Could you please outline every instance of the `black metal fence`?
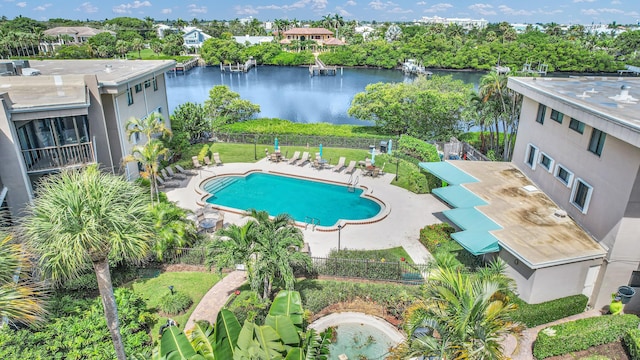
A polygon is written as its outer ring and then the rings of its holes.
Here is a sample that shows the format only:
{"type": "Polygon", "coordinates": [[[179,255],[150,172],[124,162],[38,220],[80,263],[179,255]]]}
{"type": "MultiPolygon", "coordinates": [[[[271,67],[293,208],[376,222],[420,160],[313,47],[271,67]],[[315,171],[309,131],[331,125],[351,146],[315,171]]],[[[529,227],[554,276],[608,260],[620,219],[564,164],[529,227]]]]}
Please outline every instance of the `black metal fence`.
{"type": "Polygon", "coordinates": [[[273,144],[276,137],[280,146],[309,146],[316,147],[320,144],[326,147],[333,147],[363,149],[369,149],[370,146],[379,147],[382,141],[386,144],[389,140],[393,140],[394,145],[398,144],[399,137],[365,137],[346,137],[284,134],[279,135],[269,134],[233,133],[217,133],[215,138],[219,141],[232,143],[259,144],[273,144]]]}
{"type": "Polygon", "coordinates": [[[164,264],[178,264],[201,265],[205,265],[206,257],[206,250],[203,248],[176,248],[164,253],[163,260],[164,264]]]}
{"type": "Polygon", "coordinates": [[[407,284],[420,284],[424,283],[426,275],[429,270],[429,265],[425,264],[414,264],[406,262],[389,262],[377,260],[344,259],[336,258],[328,258],[312,257],[313,265],[315,271],[318,275],[351,278],[358,278],[370,280],[378,280],[400,282],[407,284]]]}

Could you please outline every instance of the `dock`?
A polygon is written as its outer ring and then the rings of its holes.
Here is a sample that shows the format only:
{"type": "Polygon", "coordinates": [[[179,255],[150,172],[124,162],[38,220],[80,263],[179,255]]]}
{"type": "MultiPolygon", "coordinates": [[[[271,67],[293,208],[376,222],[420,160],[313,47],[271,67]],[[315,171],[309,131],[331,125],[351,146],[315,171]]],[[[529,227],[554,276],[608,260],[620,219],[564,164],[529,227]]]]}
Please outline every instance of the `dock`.
{"type": "Polygon", "coordinates": [[[548,69],[548,65],[543,63],[539,63],[536,69],[532,68],[532,64],[530,63],[525,63],[521,72],[521,73],[528,74],[536,74],[541,75],[543,76],[547,74],[548,69]]]}
{"type": "Polygon", "coordinates": [[[325,75],[335,76],[337,73],[337,67],[335,66],[326,66],[317,56],[315,59],[315,64],[310,66],[309,68],[310,76],[325,75]]]}
{"type": "Polygon", "coordinates": [[[408,60],[404,62],[402,66],[402,70],[405,75],[420,75],[431,76],[433,73],[429,71],[423,66],[422,65],[417,63],[414,59],[408,59],[408,60]]]}
{"type": "Polygon", "coordinates": [[[235,65],[230,64],[228,65],[224,65],[220,62],[220,68],[222,72],[227,72],[225,71],[234,72],[242,72],[246,73],[247,72],[252,68],[258,65],[255,59],[251,58],[248,60],[243,64],[238,63],[235,65]]]}
{"type": "Polygon", "coordinates": [[[176,64],[176,66],[172,69],[174,73],[185,73],[185,72],[190,70],[195,67],[198,66],[199,61],[199,57],[192,57],[191,59],[185,62],[181,62],[176,64]]]}
{"type": "Polygon", "coordinates": [[[640,67],[629,65],[625,65],[625,69],[616,71],[621,75],[626,74],[632,74],[636,76],[640,75],[640,67]]]}

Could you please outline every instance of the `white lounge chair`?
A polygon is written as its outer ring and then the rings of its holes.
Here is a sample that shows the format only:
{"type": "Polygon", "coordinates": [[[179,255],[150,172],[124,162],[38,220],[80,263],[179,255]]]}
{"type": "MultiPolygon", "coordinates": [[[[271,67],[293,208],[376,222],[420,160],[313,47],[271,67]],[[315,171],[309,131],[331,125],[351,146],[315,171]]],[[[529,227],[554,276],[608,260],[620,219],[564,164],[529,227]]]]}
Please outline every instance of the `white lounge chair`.
{"type": "Polygon", "coordinates": [[[213,164],[208,156],[205,156],[203,159],[204,162],[206,166],[211,166],[213,164]]]}
{"type": "Polygon", "coordinates": [[[218,166],[222,165],[222,161],[220,159],[219,153],[215,152],[217,153],[213,153],[214,163],[215,161],[216,166],[218,166]]]}
{"type": "Polygon", "coordinates": [[[348,174],[352,174],[355,170],[356,162],[355,160],[351,160],[349,163],[349,164],[345,170],[345,173],[348,174]]]}
{"type": "Polygon", "coordinates": [[[197,156],[192,156],[192,160],[194,168],[198,168],[197,169],[202,167],[201,163],[199,161],[197,156]]]}
{"type": "Polygon", "coordinates": [[[299,166],[304,166],[309,160],[309,153],[307,152],[303,152],[303,154],[298,163],[296,164],[299,166]]]}
{"type": "Polygon", "coordinates": [[[180,180],[183,180],[187,178],[187,176],[183,174],[179,173],[175,173],[171,167],[169,166],[165,168],[169,178],[180,180]]]}
{"type": "Polygon", "coordinates": [[[341,157],[340,156],[338,164],[333,168],[334,173],[335,172],[339,172],[345,167],[345,163],[346,159],[345,157],[341,157]]]}
{"type": "Polygon", "coordinates": [[[293,155],[288,161],[287,163],[290,164],[295,164],[300,158],[300,151],[295,151],[293,155]]]}

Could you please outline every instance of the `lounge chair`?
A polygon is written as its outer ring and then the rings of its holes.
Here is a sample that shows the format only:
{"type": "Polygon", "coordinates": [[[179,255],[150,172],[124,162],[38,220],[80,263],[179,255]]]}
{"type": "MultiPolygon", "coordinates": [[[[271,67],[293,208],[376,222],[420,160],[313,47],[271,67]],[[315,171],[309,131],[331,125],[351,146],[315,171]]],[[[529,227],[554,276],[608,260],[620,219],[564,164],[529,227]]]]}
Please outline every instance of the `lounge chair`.
{"type": "Polygon", "coordinates": [[[338,164],[333,168],[334,173],[335,172],[339,172],[345,167],[345,163],[346,159],[345,157],[341,157],[340,156],[338,164]]]}
{"type": "Polygon", "coordinates": [[[199,161],[197,156],[193,156],[192,159],[193,164],[194,168],[201,168],[202,166],[199,161]]]}
{"type": "Polygon", "coordinates": [[[168,173],[168,177],[173,179],[182,180],[186,179],[187,177],[186,175],[179,173],[175,173],[171,167],[172,166],[169,166],[164,169],[168,173]]]}
{"type": "Polygon", "coordinates": [[[349,163],[349,164],[345,170],[345,173],[348,174],[352,174],[355,170],[356,162],[355,160],[351,160],[349,163]]]}
{"type": "Polygon", "coordinates": [[[162,177],[158,176],[156,176],[156,181],[159,187],[164,188],[178,187],[181,185],[177,182],[173,181],[165,181],[162,177]]]}
{"type": "Polygon", "coordinates": [[[220,159],[219,153],[215,152],[217,153],[213,153],[214,163],[215,161],[216,166],[218,166],[222,165],[222,161],[220,159]]]}
{"type": "Polygon", "coordinates": [[[178,171],[180,173],[189,176],[196,175],[197,173],[197,172],[190,170],[186,170],[182,167],[181,166],[176,164],[175,167],[178,171]]]}
{"type": "Polygon", "coordinates": [[[309,160],[309,153],[307,152],[303,152],[303,154],[298,163],[296,164],[299,166],[304,166],[309,160]]]}
{"type": "Polygon", "coordinates": [[[295,164],[300,158],[300,151],[295,151],[293,156],[289,159],[287,163],[290,164],[295,164]]]}
{"type": "Polygon", "coordinates": [[[206,166],[211,166],[213,164],[208,156],[205,156],[203,160],[206,166]]]}

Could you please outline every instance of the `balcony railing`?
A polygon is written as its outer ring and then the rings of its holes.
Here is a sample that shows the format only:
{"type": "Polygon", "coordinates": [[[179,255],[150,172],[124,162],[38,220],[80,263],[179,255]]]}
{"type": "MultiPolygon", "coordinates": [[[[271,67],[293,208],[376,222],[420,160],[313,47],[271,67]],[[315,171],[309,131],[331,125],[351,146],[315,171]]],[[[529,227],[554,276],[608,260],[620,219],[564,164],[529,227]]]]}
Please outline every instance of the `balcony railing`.
{"type": "Polygon", "coordinates": [[[80,144],[67,145],[56,147],[49,147],[25,150],[22,151],[28,174],[29,173],[43,172],[70,167],[76,167],[91,164],[96,162],[92,141],[80,144]]]}

